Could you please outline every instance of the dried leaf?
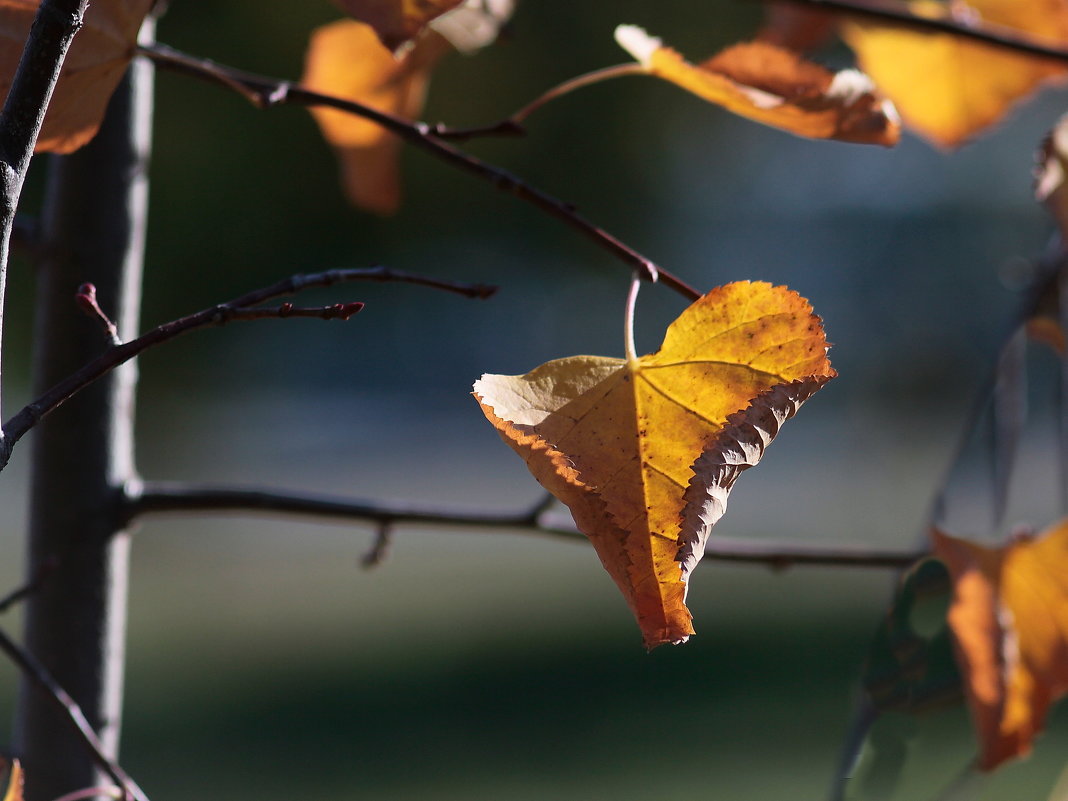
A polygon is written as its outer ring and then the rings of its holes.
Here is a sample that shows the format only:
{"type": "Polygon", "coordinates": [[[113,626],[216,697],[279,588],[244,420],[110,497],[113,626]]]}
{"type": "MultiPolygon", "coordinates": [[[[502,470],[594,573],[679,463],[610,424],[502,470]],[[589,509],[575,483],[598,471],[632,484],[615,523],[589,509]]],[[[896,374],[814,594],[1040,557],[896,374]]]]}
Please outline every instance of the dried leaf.
{"type": "Polygon", "coordinates": [[[1027,754],[1037,734],[1043,729],[1049,706],[1068,691],[1068,520],[1063,520],[1035,538],[1018,538],[1003,547],[989,548],[934,531],[935,554],[946,563],[954,582],[954,596],[948,617],[980,746],[980,768],[990,771],[1009,759],[1027,754]]]}
{"type": "MultiPolygon", "coordinates": [[[[922,32],[886,23],[858,18],[844,21],[841,28],[842,36],[856,53],[860,66],[894,102],[908,125],[929,140],[946,147],[955,146],[999,121],[1010,108],[1046,81],[1066,73],[1062,63],[996,47],[949,34],[922,32]]],[[[960,15],[962,7],[988,25],[998,25],[1034,36],[1055,46],[1068,44],[1068,1],[1059,0],[972,0],[966,5],[960,2],[949,4],[928,0],[916,0],[907,5],[913,13],[937,18],[960,15]]]]}
{"type": "Polygon", "coordinates": [[[510,18],[514,10],[516,0],[467,0],[467,2],[431,22],[429,27],[449,41],[452,46],[462,53],[472,53],[487,46],[495,41],[501,29],[510,18]]]}
{"type": "Polygon", "coordinates": [[[765,3],[765,22],[758,34],[757,39],[774,45],[802,52],[814,50],[828,42],[834,34],[837,20],[829,11],[802,6],[792,2],[781,1],[765,3]]]}
{"type": "Polygon", "coordinates": [[[661,350],[633,361],[582,355],[548,362],[524,376],[485,375],[474,385],[476,399],[505,442],[518,452],[539,482],[570,508],[578,528],[588,536],[636,615],[647,647],[685,641],[693,631],[685,600],[687,580],[740,472],[757,463],[781,426],[807,398],[833,377],[821,324],[804,299],[783,287],[744,282],[715,289],[688,307],[668,329],[661,350]]]}
{"type": "Polygon", "coordinates": [[[616,41],[643,65],[647,71],[744,117],[802,136],[892,146],[898,141],[900,132],[896,114],[891,103],[878,97],[869,78],[855,69],[834,73],[804,59],[794,53],[764,42],[743,43],[729,48],[699,66],[687,62],[682,56],[636,26],[624,25],[616,29],[616,41]]]}
{"type": "MultiPolygon", "coordinates": [[[[36,152],[70,153],[90,141],[100,126],[109,100],[132,58],[138,31],[154,0],[99,0],[90,4],[85,14],[83,26],[74,39],[67,56],[36,145],[36,152]]],[[[7,97],[30,27],[39,5],[39,0],[0,0],[0,96],[7,97]]]]}
{"type": "MultiPolygon", "coordinates": [[[[407,119],[415,119],[422,109],[431,68],[449,47],[442,38],[430,32],[397,60],[379,41],[370,26],[351,20],[342,20],[316,29],[311,37],[302,83],[310,89],[360,102],[379,110],[407,119]]],[[[372,121],[334,109],[313,107],[312,113],[327,140],[335,149],[341,163],[343,187],[349,200],[356,206],[381,214],[392,214],[399,206],[401,194],[398,161],[400,140],[372,121]]]]}
{"type": "Polygon", "coordinates": [[[24,779],[24,775],[19,759],[14,759],[9,761],[0,757],[0,774],[6,774],[4,777],[6,781],[6,789],[3,797],[3,801],[23,801],[24,779]]]}
{"type": "Polygon", "coordinates": [[[338,4],[348,13],[357,19],[370,25],[384,45],[391,50],[396,50],[422,32],[429,22],[461,4],[464,0],[338,0],[338,4]]]}

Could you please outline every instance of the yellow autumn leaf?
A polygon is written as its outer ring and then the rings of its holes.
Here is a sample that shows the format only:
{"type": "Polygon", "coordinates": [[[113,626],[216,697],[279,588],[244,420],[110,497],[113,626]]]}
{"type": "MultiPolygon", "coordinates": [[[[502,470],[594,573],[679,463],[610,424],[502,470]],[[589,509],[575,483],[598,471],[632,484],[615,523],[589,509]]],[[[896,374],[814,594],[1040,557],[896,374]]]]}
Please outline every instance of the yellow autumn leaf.
{"type": "MultiPolygon", "coordinates": [[[[383,46],[370,26],[353,20],[341,20],[314,30],[309,45],[302,82],[308,89],[353,100],[403,118],[414,119],[422,111],[431,68],[450,47],[438,34],[430,32],[398,59],[383,46]]],[[[356,206],[381,214],[392,214],[399,206],[401,194],[398,159],[401,141],[371,120],[330,108],[316,107],[310,110],[326,139],[335,149],[341,165],[342,183],[348,198],[356,206]]]]}
{"type": "Polygon", "coordinates": [[[383,44],[391,50],[396,50],[422,32],[429,22],[461,4],[465,0],[338,0],[338,4],[355,18],[368,24],[372,27],[383,44]]]}
{"type": "Polygon", "coordinates": [[[1063,520],[1035,538],[1022,538],[998,548],[986,547],[934,531],[934,552],[947,566],[954,581],[954,596],[948,617],[980,746],[980,768],[990,771],[1009,759],[1027,754],[1044,725],[1050,705],[1068,692],[1068,520],[1063,520]]]}
{"type": "MultiPolygon", "coordinates": [[[[858,17],[844,19],[840,34],[855,52],[861,67],[895,103],[907,125],[926,138],[945,147],[955,146],[999,121],[1009,109],[1043,83],[1066,73],[1064,63],[1019,53],[950,34],[927,32],[858,17]]],[[[1068,45],[1068,0],[968,0],[967,6],[987,25],[1002,26],[1011,31],[1023,32],[1055,46],[1068,45]]],[[[906,5],[914,14],[938,18],[959,12],[964,3],[947,4],[931,0],[915,0],[906,5]]]]}
{"type": "Polygon", "coordinates": [[[637,26],[623,25],[616,29],[616,39],[647,71],[743,117],[802,136],[892,146],[898,141],[901,130],[892,104],[878,96],[870,79],[854,69],[834,73],[793,53],[765,42],[752,42],[735,45],[700,65],[694,65],[637,26]]]}
{"type": "MultiPolygon", "coordinates": [[[[101,123],[109,100],[122,77],[133,55],[138,31],[154,0],[97,0],[89,4],[83,24],[70,47],[36,145],[36,152],[69,153],[86,144],[96,133],[101,123]]],[[[0,97],[7,97],[30,27],[39,6],[39,0],[0,0],[0,97]]]]}
{"type": "Polygon", "coordinates": [[[700,559],[711,529],[723,513],[728,494],[741,471],[757,463],[784,420],[835,374],[826,356],[827,346],[820,321],[803,298],[786,288],[742,281],[716,289],[692,303],[668,329],[660,351],[633,360],[580,356],[551,361],[522,376],[484,375],[474,386],[474,395],[504,441],[522,457],[537,480],[569,507],[580,531],[587,535],[636,616],[647,647],[685,641],[693,631],[685,600],[688,577],[700,559]]]}

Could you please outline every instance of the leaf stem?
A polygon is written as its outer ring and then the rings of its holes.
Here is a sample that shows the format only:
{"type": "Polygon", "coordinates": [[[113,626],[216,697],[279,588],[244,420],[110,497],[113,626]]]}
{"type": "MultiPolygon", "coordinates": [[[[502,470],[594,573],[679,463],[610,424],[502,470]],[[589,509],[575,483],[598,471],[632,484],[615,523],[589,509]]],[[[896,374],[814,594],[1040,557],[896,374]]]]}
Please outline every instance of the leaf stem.
{"type": "Polygon", "coordinates": [[[625,305],[624,328],[624,336],[625,358],[632,369],[636,366],[638,359],[636,353],[634,334],[634,324],[636,301],[641,281],[639,274],[635,271],[628,293],[625,305]]]}
{"type": "Polygon", "coordinates": [[[548,103],[556,99],[582,88],[615,78],[631,75],[648,75],[648,69],[638,62],[629,62],[592,71],[575,77],[561,83],[548,90],[510,116],[507,121],[520,126],[533,113],[548,103]]]}

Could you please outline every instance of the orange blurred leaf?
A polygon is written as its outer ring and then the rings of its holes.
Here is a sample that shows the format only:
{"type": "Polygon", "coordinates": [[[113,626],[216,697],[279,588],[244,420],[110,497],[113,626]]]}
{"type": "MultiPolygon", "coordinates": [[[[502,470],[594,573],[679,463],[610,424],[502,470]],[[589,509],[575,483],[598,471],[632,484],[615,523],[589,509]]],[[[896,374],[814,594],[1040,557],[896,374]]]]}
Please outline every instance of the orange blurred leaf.
{"type": "Polygon", "coordinates": [[[504,441],[522,457],[537,480],[570,508],[578,528],[587,535],[636,616],[647,647],[685,641],[693,631],[685,600],[688,577],[702,556],[711,528],[723,514],[728,495],[740,472],[756,464],[784,421],[835,374],[826,356],[827,346],[820,321],[803,298],[783,287],[743,282],[720,287],[697,300],[668,328],[660,351],[631,361],[593,356],[578,356],[551,361],[522,376],[485,375],[473,385],[476,398],[504,441]]]}
{"type": "MultiPolygon", "coordinates": [[[[87,9],[83,26],[74,39],[67,56],[36,145],[36,152],[70,153],[90,141],[100,126],[108,102],[132,58],[139,29],[154,0],[94,0],[87,9]]],[[[7,97],[30,27],[39,5],[39,0],[0,0],[0,96],[7,97]]]]}
{"type": "MultiPolygon", "coordinates": [[[[949,34],[924,32],[882,22],[856,18],[843,21],[841,35],[856,53],[860,66],[895,103],[907,125],[931,141],[946,147],[955,146],[1001,120],[1008,110],[1044,82],[1066,73],[1065,65],[1052,60],[1015,52],[949,34]]],[[[1032,35],[1055,46],[1068,44],[1068,2],[1064,0],[972,0],[948,4],[931,0],[915,0],[906,6],[917,15],[939,18],[958,18],[964,13],[978,16],[986,26],[998,26],[1032,35]]]]}
{"type": "Polygon", "coordinates": [[[954,581],[954,595],[948,618],[954,637],[972,715],[980,743],[980,768],[990,771],[1009,759],[1028,753],[1037,734],[1043,729],[1049,706],[1068,691],[1068,520],[1063,520],[1037,537],[1019,539],[995,549],[934,532],[935,554],[946,564],[954,581]]]}
{"type": "Polygon", "coordinates": [[[623,25],[616,28],[616,40],[649,72],[744,117],[803,136],[892,146],[898,141],[900,130],[892,104],[878,97],[870,80],[856,69],[834,73],[804,59],[798,55],[765,42],[736,44],[700,65],[694,65],[637,26],[623,25]]]}
{"type": "MultiPolygon", "coordinates": [[[[430,32],[397,60],[380,42],[369,25],[351,20],[342,20],[317,29],[311,37],[302,82],[307,88],[360,102],[379,110],[410,120],[418,116],[422,108],[431,69],[449,46],[441,37],[430,32]]],[[[311,112],[327,140],[335,149],[341,163],[343,188],[353,205],[381,214],[392,214],[399,206],[401,194],[398,159],[401,140],[370,120],[334,109],[312,107],[311,112]]]]}
{"type": "Polygon", "coordinates": [[[432,20],[460,5],[465,0],[338,0],[339,5],[352,16],[370,25],[374,30],[384,45],[391,50],[396,50],[423,31],[427,24],[432,20]]]}
{"type": "Polygon", "coordinates": [[[3,797],[3,801],[23,801],[24,775],[19,759],[14,759],[9,761],[0,757],[0,774],[6,774],[6,789],[3,797]]]}

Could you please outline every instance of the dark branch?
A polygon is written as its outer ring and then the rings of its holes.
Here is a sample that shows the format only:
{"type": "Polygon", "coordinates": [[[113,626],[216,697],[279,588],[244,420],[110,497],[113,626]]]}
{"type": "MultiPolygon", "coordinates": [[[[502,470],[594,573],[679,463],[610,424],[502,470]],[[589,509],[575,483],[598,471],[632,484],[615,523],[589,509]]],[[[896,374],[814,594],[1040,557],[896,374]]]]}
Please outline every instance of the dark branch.
{"type": "Polygon", "coordinates": [[[34,425],[77,393],[107,373],[150,348],[168,341],[182,334],[205,327],[222,325],[233,320],[297,317],[316,317],[322,319],[346,319],[363,307],[361,303],[349,303],[317,308],[299,308],[287,303],[274,308],[251,308],[267,300],[295,293],[309,287],[325,287],[344,282],[363,281],[398,281],[421,284],[477,298],[492,295],[493,288],[478,284],[458,284],[389,270],[381,266],[365,269],[334,270],[313,274],[298,274],[270,286],[252,291],[232,300],[161,325],[135,339],[110,347],[98,357],[55,385],[3,424],[4,439],[0,446],[0,469],[5,466],[12,448],[34,425]]]}
{"type": "MultiPolygon", "coordinates": [[[[127,488],[125,504],[127,520],[153,513],[253,512],[293,514],[312,518],[371,523],[381,527],[409,524],[465,529],[508,529],[580,541],[586,540],[577,530],[551,521],[547,513],[554,501],[550,495],[529,509],[511,514],[495,514],[477,510],[463,510],[412,504],[387,504],[284,491],[183,483],[148,482],[127,488]]],[[[711,538],[706,546],[704,558],[717,561],[764,564],[776,570],[798,565],[902,568],[910,566],[927,554],[858,547],[803,545],[711,538]]]]}
{"type": "Polygon", "coordinates": [[[140,54],[151,59],[159,66],[220,84],[239,93],[259,108],[288,105],[329,107],[371,120],[414,146],[424,150],[451,165],[488,182],[497,188],[531,204],[575,229],[628,265],[636,269],[646,280],[662,282],[692,301],[702,294],[577,213],[573,206],[531,186],[514,175],[459,150],[434,135],[435,128],[424,123],[414,123],[357,102],[309,90],[293,83],[239,71],[208,60],[199,59],[159,44],[138,48],[140,54]]]}
{"type": "MultiPolygon", "coordinates": [[[[0,113],[0,328],[3,322],[7,272],[16,214],[26,173],[30,164],[46,111],[70,46],[83,21],[87,0],[44,0],[39,5],[16,71],[0,113]]],[[[3,458],[10,449],[10,444],[3,441],[4,432],[0,429],[0,464],[7,460],[3,458]]]]}
{"type": "Polygon", "coordinates": [[[81,310],[100,324],[112,345],[118,345],[122,343],[116,325],[103,311],[99,305],[95,284],[85,283],[79,287],[75,297],[76,302],[81,310]]]}
{"type": "Polygon", "coordinates": [[[31,580],[27,583],[14,589],[0,599],[0,613],[5,613],[13,606],[38,591],[56,567],[56,563],[52,561],[46,561],[37,568],[31,580]]]}
{"type": "Polygon", "coordinates": [[[911,13],[905,4],[891,0],[787,0],[793,3],[829,11],[844,13],[905,26],[920,31],[951,34],[1021,53],[1051,58],[1068,62],[1068,49],[1051,40],[1044,40],[1010,28],[982,21],[966,21],[947,15],[939,17],[927,17],[911,13]]]}
{"type": "Polygon", "coordinates": [[[122,767],[105,755],[99,739],[80,707],[37,660],[8,637],[6,633],[0,630],[0,648],[19,669],[51,698],[70,723],[77,731],[94,760],[122,790],[127,801],[148,801],[147,796],[122,767]]]}

